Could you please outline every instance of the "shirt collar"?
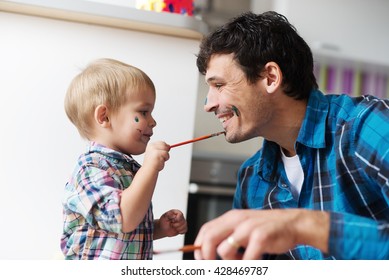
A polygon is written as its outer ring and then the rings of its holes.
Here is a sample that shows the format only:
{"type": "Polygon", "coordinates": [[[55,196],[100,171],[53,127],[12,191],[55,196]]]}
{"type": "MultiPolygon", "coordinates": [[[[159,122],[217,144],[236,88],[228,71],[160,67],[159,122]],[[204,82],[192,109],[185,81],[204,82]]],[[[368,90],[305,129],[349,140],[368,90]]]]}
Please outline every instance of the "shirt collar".
{"type": "Polygon", "coordinates": [[[329,104],[323,93],[318,90],[313,90],[310,95],[307,106],[306,114],[298,135],[297,142],[309,147],[314,148],[324,148],[326,145],[325,136],[325,132],[326,122],[328,114],[329,108],[329,104]]]}
{"type": "Polygon", "coordinates": [[[92,141],[91,141],[87,147],[87,153],[90,153],[97,152],[105,155],[119,161],[126,161],[133,164],[134,163],[138,164],[131,156],[120,152],[109,148],[96,142],[92,141]]]}

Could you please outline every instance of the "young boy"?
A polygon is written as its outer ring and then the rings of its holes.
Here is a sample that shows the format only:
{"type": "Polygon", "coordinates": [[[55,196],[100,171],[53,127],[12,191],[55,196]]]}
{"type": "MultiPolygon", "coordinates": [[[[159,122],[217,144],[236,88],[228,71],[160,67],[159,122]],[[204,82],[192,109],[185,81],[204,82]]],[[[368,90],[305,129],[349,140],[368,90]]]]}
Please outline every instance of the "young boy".
{"type": "Polygon", "coordinates": [[[151,201],[159,172],[164,168],[165,161],[169,159],[170,146],[162,141],[148,144],[156,124],[151,114],[153,110],[156,98],[154,85],[150,78],[140,69],[112,59],[100,59],[92,63],[71,82],[65,98],[65,110],[68,117],[78,130],[81,136],[90,141],[86,152],[80,156],[72,176],[66,185],[63,203],[64,217],[63,234],[61,240],[61,248],[66,259],[152,259],[153,240],[185,233],[187,229],[187,223],[181,211],[173,209],[162,215],[159,220],[154,220],[151,201]],[[145,152],[143,166],[140,165],[131,157],[145,152]]]}

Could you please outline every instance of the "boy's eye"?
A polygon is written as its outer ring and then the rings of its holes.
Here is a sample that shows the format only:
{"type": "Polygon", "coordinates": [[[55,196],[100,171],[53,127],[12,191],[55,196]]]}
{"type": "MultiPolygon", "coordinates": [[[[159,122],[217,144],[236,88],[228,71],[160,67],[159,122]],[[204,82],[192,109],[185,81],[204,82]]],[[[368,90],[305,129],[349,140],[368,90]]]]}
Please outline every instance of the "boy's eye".
{"type": "Polygon", "coordinates": [[[148,115],[147,114],[147,111],[141,111],[140,113],[144,116],[148,115]]]}

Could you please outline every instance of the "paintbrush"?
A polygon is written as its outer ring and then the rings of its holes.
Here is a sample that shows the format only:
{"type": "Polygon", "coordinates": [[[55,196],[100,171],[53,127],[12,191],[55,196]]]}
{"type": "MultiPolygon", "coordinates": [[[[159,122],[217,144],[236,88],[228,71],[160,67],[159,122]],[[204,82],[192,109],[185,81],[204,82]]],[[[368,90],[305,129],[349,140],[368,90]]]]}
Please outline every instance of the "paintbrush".
{"type": "Polygon", "coordinates": [[[206,139],[223,134],[225,134],[225,132],[223,131],[221,132],[215,133],[203,136],[186,141],[174,144],[169,147],[172,148],[183,145],[199,141],[206,139]]]}
{"type": "Polygon", "coordinates": [[[153,251],[154,256],[156,254],[171,253],[176,252],[180,252],[180,251],[185,253],[188,252],[192,252],[196,250],[201,249],[201,246],[191,245],[186,245],[180,248],[172,249],[168,249],[157,251],[153,251]]]}

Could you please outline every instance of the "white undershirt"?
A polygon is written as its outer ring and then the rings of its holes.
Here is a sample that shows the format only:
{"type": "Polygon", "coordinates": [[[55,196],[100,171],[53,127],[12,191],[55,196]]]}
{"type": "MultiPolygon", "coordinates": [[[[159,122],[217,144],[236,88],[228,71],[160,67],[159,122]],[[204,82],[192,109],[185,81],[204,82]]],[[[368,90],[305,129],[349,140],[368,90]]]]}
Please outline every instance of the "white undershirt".
{"type": "Polygon", "coordinates": [[[293,156],[291,157],[287,157],[284,153],[281,147],[282,162],[283,160],[285,170],[289,181],[291,184],[291,190],[293,197],[297,200],[301,191],[304,178],[304,174],[302,168],[298,155],[293,156]]]}

